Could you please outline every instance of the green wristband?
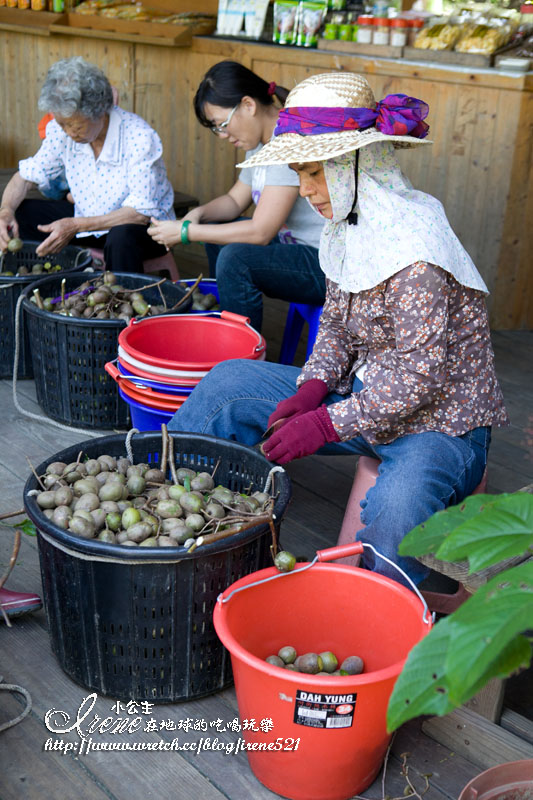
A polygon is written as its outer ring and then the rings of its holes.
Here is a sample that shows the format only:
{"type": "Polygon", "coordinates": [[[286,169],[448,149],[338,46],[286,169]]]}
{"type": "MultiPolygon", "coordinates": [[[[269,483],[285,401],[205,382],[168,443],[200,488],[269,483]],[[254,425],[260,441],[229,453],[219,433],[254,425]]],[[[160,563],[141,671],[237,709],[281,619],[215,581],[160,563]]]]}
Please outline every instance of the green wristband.
{"type": "Polygon", "coordinates": [[[192,222],[189,220],[185,220],[187,221],[182,222],[181,230],[180,231],[181,243],[187,245],[191,243],[188,237],[188,228],[192,222]]]}

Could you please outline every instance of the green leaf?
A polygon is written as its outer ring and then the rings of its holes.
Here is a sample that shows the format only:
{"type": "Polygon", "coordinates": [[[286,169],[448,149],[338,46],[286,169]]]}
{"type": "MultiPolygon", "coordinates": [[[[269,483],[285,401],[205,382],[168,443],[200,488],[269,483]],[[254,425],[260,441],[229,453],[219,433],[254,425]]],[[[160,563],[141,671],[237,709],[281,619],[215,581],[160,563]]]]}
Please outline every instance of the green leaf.
{"type": "Polygon", "coordinates": [[[7,528],[12,528],[20,530],[25,534],[29,536],[37,536],[37,530],[33,522],[27,518],[21,522],[13,523],[9,523],[5,521],[0,522],[0,526],[7,528]]]}
{"type": "Polygon", "coordinates": [[[448,662],[455,654],[456,643],[452,639],[456,611],[451,615],[440,620],[425,638],[412,649],[404,667],[396,682],[389,702],[387,714],[387,730],[391,732],[410,719],[423,715],[443,716],[466,702],[493,678],[498,677],[503,678],[520,669],[528,666],[531,660],[531,644],[525,636],[517,636],[498,649],[493,661],[483,670],[477,670],[476,674],[451,676],[448,670],[448,662]]]}
{"type": "MultiPolygon", "coordinates": [[[[527,553],[528,549],[533,549],[533,495],[525,492],[519,492],[512,494],[498,495],[496,500],[487,504],[475,515],[456,528],[446,539],[435,553],[436,557],[448,561],[457,561],[468,557],[471,571],[477,571],[510,557],[527,553]]],[[[472,498],[467,498],[466,503],[472,498]]]]}
{"type": "Polygon", "coordinates": [[[440,620],[429,633],[410,651],[405,665],[395,684],[388,706],[387,717],[387,728],[390,733],[408,720],[424,714],[443,715],[453,710],[454,706],[449,699],[449,692],[444,673],[444,667],[449,644],[449,617],[440,620]]]}
{"type": "Polygon", "coordinates": [[[472,683],[462,680],[458,686],[449,679],[449,694],[450,700],[456,708],[465,703],[470,699],[493,678],[504,678],[520,670],[529,666],[532,654],[531,644],[526,636],[519,635],[509,642],[499,654],[496,660],[481,674],[476,682],[472,683]]]}
{"type": "Polygon", "coordinates": [[[26,535],[35,537],[37,535],[37,531],[36,527],[32,521],[28,519],[24,519],[22,523],[18,524],[14,527],[21,530],[26,535]]]}
{"type": "Polygon", "coordinates": [[[479,513],[480,509],[490,502],[503,495],[484,495],[480,494],[471,496],[462,503],[437,512],[427,520],[413,529],[405,536],[400,545],[399,550],[400,555],[416,556],[435,553],[450,533],[479,513]]]}
{"type": "Polygon", "coordinates": [[[462,688],[475,683],[489,671],[507,645],[518,635],[529,628],[533,619],[533,561],[529,561],[498,574],[482,587],[450,616],[450,641],[446,669],[452,688],[451,693],[454,699],[458,697],[460,702],[462,688]]]}

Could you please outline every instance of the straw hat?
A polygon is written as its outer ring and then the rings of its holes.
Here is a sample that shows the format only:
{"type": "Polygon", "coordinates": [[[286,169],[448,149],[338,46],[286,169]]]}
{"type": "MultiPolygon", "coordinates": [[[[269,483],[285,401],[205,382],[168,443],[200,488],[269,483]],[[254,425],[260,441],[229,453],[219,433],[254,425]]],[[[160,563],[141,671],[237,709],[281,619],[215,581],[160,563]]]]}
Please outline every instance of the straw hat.
{"type": "MultiPolygon", "coordinates": [[[[373,126],[362,130],[345,130],[337,132],[306,135],[291,132],[278,134],[256,154],[237,166],[242,167],[326,160],[355,150],[377,141],[391,141],[397,147],[407,148],[433,143],[427,140],[407,135],[391,135],[382,133],[373,126]]],[[[375,109],[377,104],[371,87],[363,76],[347,72],[331,72],[311,76],[300,83],[289,93],[284,108],[302,107],[375,109]]]]}

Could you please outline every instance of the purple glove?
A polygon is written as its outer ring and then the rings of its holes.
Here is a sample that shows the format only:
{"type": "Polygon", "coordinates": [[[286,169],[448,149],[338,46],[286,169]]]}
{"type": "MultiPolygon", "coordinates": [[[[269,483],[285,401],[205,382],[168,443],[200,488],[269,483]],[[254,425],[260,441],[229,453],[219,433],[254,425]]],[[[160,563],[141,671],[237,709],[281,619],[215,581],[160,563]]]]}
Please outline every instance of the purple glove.
{"type": "Polygon", "coordinates": [[[340,440],[334,428],[326,406],[322,404],[318,409],[296,416],[287,422],[262,445],[262,451],[267,458],[280,464],[285,464],[297,458],[301,458],[314,453],[327,442],[339,442],[340,440]]]}
{"type": "Polygon", "coordinates": [[[318,379],[312,379],[302,384],[297,391],[297,393],[279,402],[275,410],[268,419],[267,429],[277,422],[283,420],[284,425],[288,420],[312,410],[317,409],[329,391],[325,382],[318,379]]]}

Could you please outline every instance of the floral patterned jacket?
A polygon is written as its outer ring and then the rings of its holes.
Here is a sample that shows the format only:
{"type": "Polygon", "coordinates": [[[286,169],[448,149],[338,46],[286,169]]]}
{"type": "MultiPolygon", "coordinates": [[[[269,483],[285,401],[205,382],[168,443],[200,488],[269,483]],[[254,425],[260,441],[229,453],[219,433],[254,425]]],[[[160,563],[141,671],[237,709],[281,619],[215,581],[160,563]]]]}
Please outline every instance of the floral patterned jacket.
{"type": "Polygon", "coordinates": [[[361,434],[370,444],[383,444],[410,433],[436,430],[456,437],[480,426],[504,426],[509,422],[496,376],[488,320],[483,293],[461,285],[445,270],[424,262],[416,262],[371,289],[355,294],[342,291],[333,281],[327,280],[327,295],[313,352],[298,378],[298,385],[314,377],[326,382],[330,390],[346,396],[344,400],[328,405],[328,411],[337,434],[344,441],[361,434]],[[366,363],[362,391],[351,392],[355,372],[366,363]]]}

